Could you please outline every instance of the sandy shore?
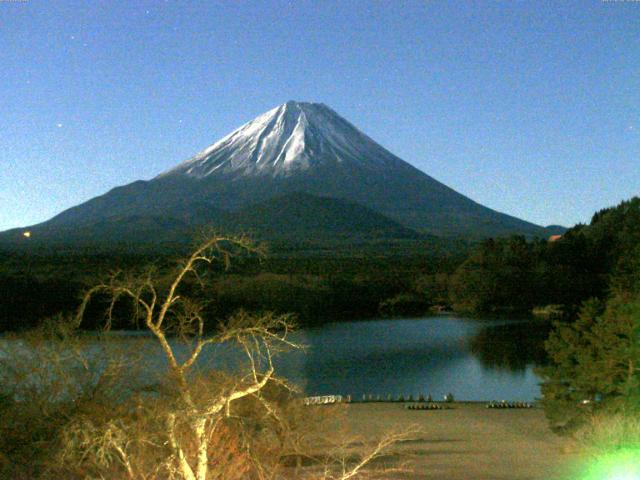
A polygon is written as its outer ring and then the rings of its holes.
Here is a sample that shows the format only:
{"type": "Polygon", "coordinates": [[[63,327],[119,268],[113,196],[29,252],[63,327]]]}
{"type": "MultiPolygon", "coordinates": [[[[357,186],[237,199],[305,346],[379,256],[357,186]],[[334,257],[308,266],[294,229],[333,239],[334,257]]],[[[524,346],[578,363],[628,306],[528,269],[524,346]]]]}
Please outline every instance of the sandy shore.
{"type": "Polygon", "coordinates": [[[394,448],[394,455],[388,456],[388,461],[392,463],[399,457],[404,458],[414,471],[410,474],[394,474],[388,478],[444,480],[550,480],[566,478],[568,466],[576,459],[566,452],[565,440],[553,434],[548,428],[542,409],[486,409],[484,404],[464,403],[454,403],[451,409],[438,411],[422,411],[406,410],[401,403],[357,403],[343,406],[345,427],[351,433],[365,439],[372,439],[392,430],[399,431],[414,425],[421,429],[415,440],[405,442],[394,448]]]}

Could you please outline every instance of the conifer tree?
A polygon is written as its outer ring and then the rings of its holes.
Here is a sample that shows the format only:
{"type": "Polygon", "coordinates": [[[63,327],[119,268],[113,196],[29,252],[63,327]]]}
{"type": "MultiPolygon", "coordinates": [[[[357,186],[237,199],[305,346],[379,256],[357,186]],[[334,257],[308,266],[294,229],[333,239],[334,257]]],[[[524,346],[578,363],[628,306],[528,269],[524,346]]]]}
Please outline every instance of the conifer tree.
{"type": "Polygon", "coordinates": [[[557,323],[545,345],[552,365],[539,370],[544,381],[542,385],[543,404],[552,428],[559,432],[569,432],[580,426],[587,417],[598,411],[632,414],[640,411],[640,291],[632,292],[615,292],[604,306],[598,300],[590,300],[583,305],[578,320],[573,323],[557,323]]]}

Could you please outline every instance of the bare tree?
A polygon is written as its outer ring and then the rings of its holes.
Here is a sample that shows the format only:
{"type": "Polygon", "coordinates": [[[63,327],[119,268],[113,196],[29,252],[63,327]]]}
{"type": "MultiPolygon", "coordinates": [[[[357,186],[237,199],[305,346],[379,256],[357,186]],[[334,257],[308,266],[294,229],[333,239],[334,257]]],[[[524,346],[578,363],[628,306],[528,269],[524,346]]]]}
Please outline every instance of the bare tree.
{"type": "Polygon", "coordinates": [[[372,477],[366,467],[409,434],[391,434],[373,442],[349,442],[345,432],[327,432],[326,416],[335,417],[337,410],[305,407],[292,386],[276,375],[273,359],[280,351],[301,348],[291,337],[292,327],[290,316],[270,314],[254,315],[241,310],[211,332],[205,324],[204,304],[192,295],[193,284],[204,286],[208,266],[217,261],[227,265],[232,256],[244,252],[260,255],[262,250],[245,238],[210,236],[167,277],[151,269],[142,274],[113,273],[107,280],[88,290],[73,321],[59,318],[44,329],[14,340],[0,342],[0,412],[12,420],[0,425],[0,473],[16,478],[104,478],[200,480],[270,480],[290,478],[341,480],[372,477]],[[133,317],[149,333],[145,338],[122,337],[108,332],[123,300],[134,306],[133,317]],[[94,299],[101,302],[107,297],[105,332],[83,336],[78,329],[94,299]],[[234,352],[229,362],[237,368],[228,371],[214,362],[234,352]],[[25,465],[18,468],[10,466],[17,458],[25,465]],[[28,461],[35,451],[39,452],[37,463],[28,461]],[[160,358],[166,369],[157,365],[160,358]]]}
{"type": "MultiPolygon", "coordinates": [[[[109,294],[108,325],[118,299],[126,298],[133,302],[145,326],[157,340],[169,365],[169,374],[177,391],[180,406],[181,420],[174,411],[167,413],[165,421],[165,434],[172,453],[170,465],[180,477],[186,480],[206,480],[209,476],[211,439],[224,418],[233,417],[233,403],[249,397],[257,400],[269,415],[277,416],[276,410],[261,393],[270,382],[287,387],[287,383],[275,376],[273,355],[284,348],[300,348],[289,339],[292,326],[288,316],[267,315],[255,316],[241,312],[220,326],[215,334],[207,336],[201,304],[180,294],[180,288],[188,275],[192,275],[198,282],[202,281],[200,267],[218,261],[228,264],[235,250],[260,254],[260,249],[247,239],[213,235],[203,243],[178,267],[165,293],[158,292],[157,281],[151,274],[141,277],[128,277],[113,275],[108,282],[97,285],[87,292],[78,313],[78,321],[80,322],[91,299],[98,294],[109,294]],[[241,348],[247,360],[248,370],[231,381],[224,382],[207,391],[202,389],[196,366],[199,358],[208,346],[233,343],[241,348]],[[171,334],[176,334],[176,341],[171,341],[171,334]],[[186,432],[178,430],[186,426],[186,432]]],[[[127,459],[125,446],[112,439],[112,444],[132,479],[135,474],[127,459]]]]}
{"type": "Polygon", "coordinates": [[[142,361],[148,354],[148,343],[134,338],[126,342],[111,342],[99,336],[82,337],[67,318],[57,316],[46,321],[36,329],[20,334],[6,334],[0,341],[0,416],[4,419],[0,424],[0,478],[36,478],[50,467],[58,447],[58,436],[90,411],[92,418],[104,416],[100,412],[110,411],[109,418],[117,417],[119,400],[138,387],[132,382],[138,375],[142,361]]]}

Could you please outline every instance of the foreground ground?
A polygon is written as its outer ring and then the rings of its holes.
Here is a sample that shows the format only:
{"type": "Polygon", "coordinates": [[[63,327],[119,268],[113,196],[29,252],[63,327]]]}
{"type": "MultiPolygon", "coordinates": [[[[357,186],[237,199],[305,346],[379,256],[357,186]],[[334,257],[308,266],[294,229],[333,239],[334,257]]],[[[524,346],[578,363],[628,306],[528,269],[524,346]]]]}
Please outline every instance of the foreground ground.
{"type": "Polygon", "coordinates": [[[390,430],[402,430],[416,424],[420,431],[415,440],[404,442],[394,449],[394,454],[382,459],[377,463],[392,465],[403,457],[413,471],[412,473],[393,473],[387,478],[426,480],[550,480],[566,478],[568,465],[575,461],[572,455],[568,453],[565,440],[553,434],[548,428],[542,409],[485,409],[484,404],[464,403],[455,403],[450,410],[432,411],[420,411],[406,410],[398,403],[369,403],[335,407],[311,407],[343,409],[345,427],[351,433],[366,440],[375,438],[390,430]]]}

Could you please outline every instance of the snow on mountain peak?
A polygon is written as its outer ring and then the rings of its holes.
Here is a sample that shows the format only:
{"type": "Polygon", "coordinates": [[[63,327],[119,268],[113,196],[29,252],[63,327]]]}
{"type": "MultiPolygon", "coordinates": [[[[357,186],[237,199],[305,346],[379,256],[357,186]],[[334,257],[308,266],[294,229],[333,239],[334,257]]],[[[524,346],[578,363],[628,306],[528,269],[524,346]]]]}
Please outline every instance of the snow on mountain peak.
{"type": "Polygon", "coordinates": [[[345,162],[353,162],[369,168],[382,168],[402,161],[376,143],[324,104],[289,101],[258,116],[188,160],[159,176],[186,176],[194,178],[202,178],[214,175],[267,175],[276,177],[293,175],[298,172],[307,170],[318,164],[335,164],[345,162]]]}

